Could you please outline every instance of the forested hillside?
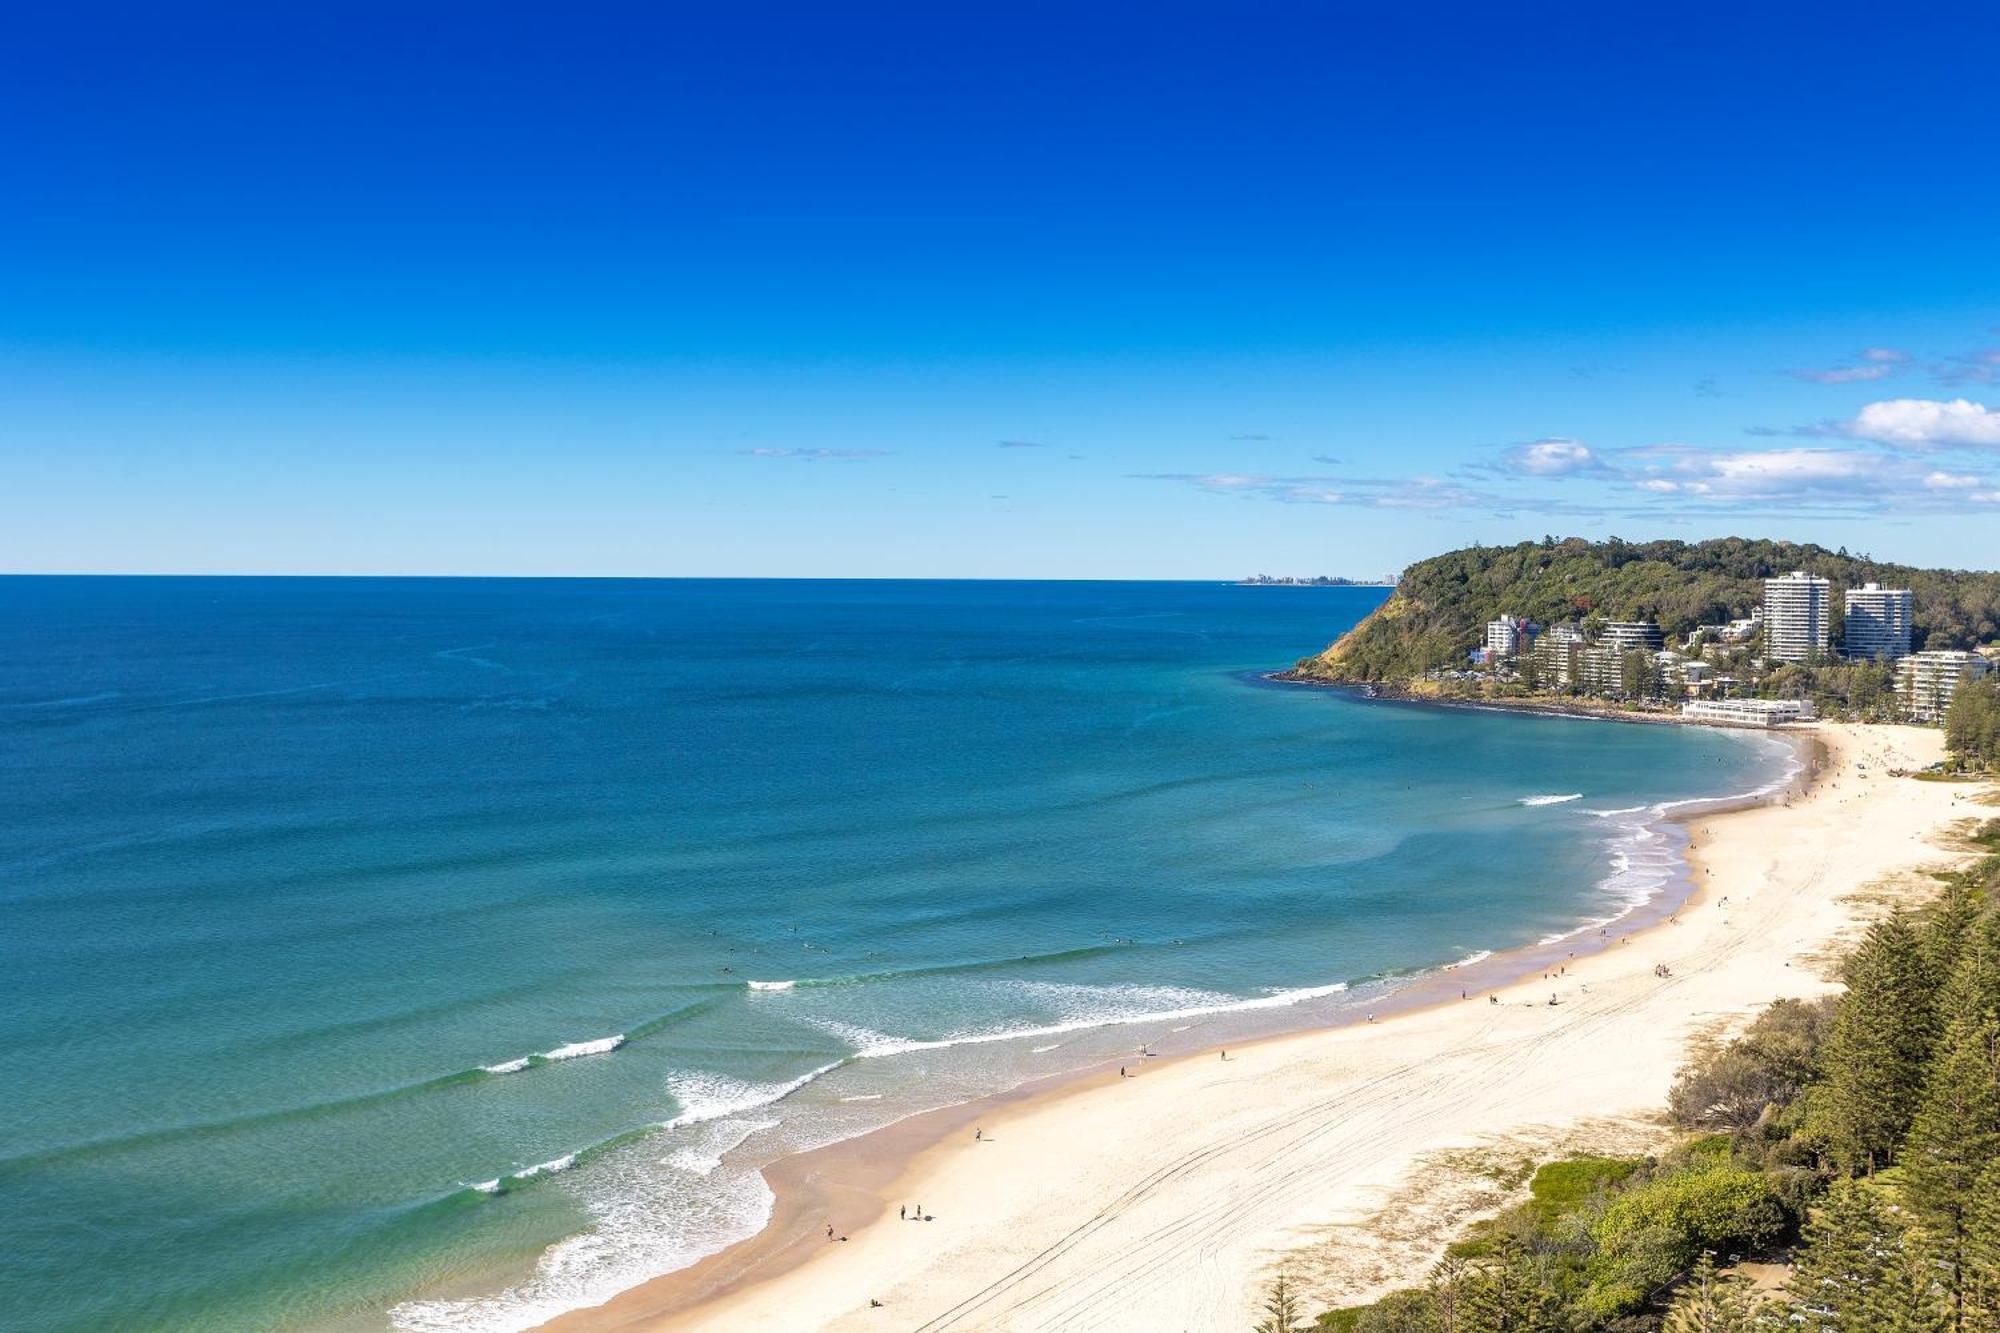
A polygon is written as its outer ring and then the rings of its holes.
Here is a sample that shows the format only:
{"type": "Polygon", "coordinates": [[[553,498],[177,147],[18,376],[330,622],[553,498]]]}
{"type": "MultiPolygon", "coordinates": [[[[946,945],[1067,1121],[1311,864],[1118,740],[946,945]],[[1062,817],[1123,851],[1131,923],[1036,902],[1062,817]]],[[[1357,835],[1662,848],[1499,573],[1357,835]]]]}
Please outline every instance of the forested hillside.
{"type": "Polygon", "coordinates": [[[1655,620],[1671,641],[1695,627],[1745,616],[1762,600],[1762,579],[1798,569],[1832,580],[1836,647],[1843,589],[1872,581],[1914,592],[1916,648],[1968,648],[2000,638],[2000,573],[1930,570],[1885,563],[1812,545],[1733,538],[1692,543],[1562,540],[1546,539],[1505,547],[1472,546],[1412,564],[1384,605],[1325,652],[1298,663],[1300,675],[1327,680],[1401,682],[1435,669],[1463,663],[1467,650],[1481,641],[1484,623],[1502,614],[1524,616],[1544,625],[1573,620],[1655,620]]]}

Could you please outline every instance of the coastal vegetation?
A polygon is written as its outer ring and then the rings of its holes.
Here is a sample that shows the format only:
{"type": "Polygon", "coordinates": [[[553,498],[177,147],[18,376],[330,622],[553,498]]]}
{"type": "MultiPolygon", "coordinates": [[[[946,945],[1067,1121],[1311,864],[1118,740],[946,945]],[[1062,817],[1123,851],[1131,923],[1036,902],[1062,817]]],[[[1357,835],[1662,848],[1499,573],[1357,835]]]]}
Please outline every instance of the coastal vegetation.
{"type": "MultiPolygon", "coordinates": [[[[2000,573],[1918,569],[1812,545],[1734,538],[1699,542],[1545,539],[1509,546],[1464,548],[1417,562],[1404,572],[1390,598],[1330,647],[1295,664],[1293,679],[1366,685],[1382,692],[1541,706],[1660,710],[1671,696],[1713,693],[1811,701],[1820,714],[1865,721],[1895,721],[1910,711],[1899,698],[1893,661],[1843,657],[1842,591],[1873,582],[1911,591],[1912,649],[1968,651],[2000,640],[2000,573]],[[1764,580],[1797,569],[1829,579],[1830,651],[1803,662],[1767,657],[1758,611],[1765,596],[1764,580]],[[1510,616],[1546,641],[1479,660],[1489,624],[1510,616]],[[1632,641],[1605,638],[1606,628],[1630,629],[1646,626],[1672,651],[1583,647],[1632,641]]],[[[1975,693],[1953,733],[1952,750],[1978,767],[2000,762],[2000,708],[1991,685],[1975,693]]]]}
{"type": "MultiPolygon", "coordinates": [[[[2000,638],[2000,573],[1918,569],[1812,545],[1740,538],[1634,543],[1614,538],[1600,542],[1546,537],[1510,546],[1464,548],[1419,561],[1404,571],[1391,598],[1327,650],[1298,664],[1306,677],[1361,682],[1399,682],[1463,661],[1466,648],[1480,641],[1485,623],[1506,613],[1548,624],[1578,619],[1588,632],[1594,622],[1643,620],[1657,623],[1670,641],[1701,627],[1747,616],[1762,599],[1764,580],[1796,569],[1829,578],[1837,589],[1874,581],[1914,593],[1914,645],[1926,649],[1970,648],[2000,638]]],[[[1834,599],[1835,643],[1839,644],[1839,598],[1834,599]]]]}
{"type": "Polygon", "coordinates": [[[1845,992],[1819,1001],[1781,1000],[1768,1007],[1739,1038],[1694,1057],[1672,1088],[1667,1111],[1688,1136],[1670,1151],[1643,1160],[1579,1157],[1543,1165],[1531,1179],[1528,1198],[1471,1229],[1419,1285],[1371,1305],[1327,1313],[1313,1327],[1352,1333],[1702,1333],[1792,1329],[1821,1333],[2000,1333],[2000,821],[1990,821],[1976,837],[1987,853],[1969,868],[1945,877],[1936,901],[1918,915],[1899,913],[1873,925],[1844,965],[1845,992]]]}
{"type": "Polygon", "coordinates": [[[2000,677],[1989,677],[1960,686],[1955,693],[1945,718],[1946,746],[1960,767],[1978,770],[2000,769],[2000,677]]]}

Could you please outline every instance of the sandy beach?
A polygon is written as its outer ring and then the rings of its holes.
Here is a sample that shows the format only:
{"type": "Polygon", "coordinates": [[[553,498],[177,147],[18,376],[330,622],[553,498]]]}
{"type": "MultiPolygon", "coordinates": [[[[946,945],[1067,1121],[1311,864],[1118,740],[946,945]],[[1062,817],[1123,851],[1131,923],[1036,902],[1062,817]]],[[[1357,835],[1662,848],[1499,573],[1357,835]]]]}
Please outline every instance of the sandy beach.
{"type": "Polygon", "coordinates": [[[1313,1309],[1362,1302],[1420,1275],[1458,1224],[1505,1199],[1526,1163],[1580,1145],[1639,1151],[1664,1139],[1659,1108],[1691,1042],[1725,1034],[1772,998],[1825,993],[1841,944],[1890,902],[1927,893],[1926,869],[1956,862],[1953,826],[1994,810],[1978,803],[1989,788],[1888,777],[1941,757],[1941,734],[1928,729],[1826,725],[1813,730],[1825,748],[1818,780],[1785,802],[1696,818],[1688,828],[1695,891],[1674,918],[1540,972],[1347,1027],[1295,1034],[1172,1061],[1134,1059],[1127,1078],[1113,1068],[926,1116],[773,1166],[776,1213],[764,1233],[698,1265],[547,1325],[559,1330],[1244,1330],[1264,1286],[1281,1269],[1299,1279],[1313,1309]],[[897,1211],[920,1204],[928,1220],[903,1221],[897,1211]]]}

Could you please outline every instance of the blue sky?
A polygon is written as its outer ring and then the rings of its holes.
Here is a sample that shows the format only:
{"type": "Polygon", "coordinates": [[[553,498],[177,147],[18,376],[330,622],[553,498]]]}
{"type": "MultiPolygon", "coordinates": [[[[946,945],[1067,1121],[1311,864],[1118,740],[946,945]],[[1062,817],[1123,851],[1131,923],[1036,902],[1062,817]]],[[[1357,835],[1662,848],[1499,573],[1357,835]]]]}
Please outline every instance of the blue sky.
{"type": "Polygon", "coordinates": [[[1409,5],[1057,6],[58,6],[14,15],[0,71],[0,570],[1210,578],[1259,571],[1377,574],[1454,545],[1557,535],[1783,535],[1929,564],[2000,564],[2000,108],[1990,68],[2000,17],[1993,7],[1409,5]]]}

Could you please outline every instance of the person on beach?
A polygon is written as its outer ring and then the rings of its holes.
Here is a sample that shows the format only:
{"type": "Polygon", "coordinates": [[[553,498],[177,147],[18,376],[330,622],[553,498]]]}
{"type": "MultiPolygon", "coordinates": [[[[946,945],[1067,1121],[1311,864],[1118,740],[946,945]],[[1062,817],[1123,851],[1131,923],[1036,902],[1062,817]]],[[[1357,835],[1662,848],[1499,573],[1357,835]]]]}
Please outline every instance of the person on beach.
{"type": "Polygon", "coordinates": [[[908,1212],[908,1205],[899,1206],[899,1220],[907,1220],[908,1212]]]}
{"type": "Polygon", "coordinates": [[[979,1142],[983,1141],[983,1129],[977,1128],[975,1130],[975,1142],[979,1142]]]}
{"type": "Polygon", "coordinates": [[[1119,1072],[1119,1077],[1122,1079],[1127,1077],[1127,1072],[1126,1067],[1121,1066],[1119,1072]]]}

